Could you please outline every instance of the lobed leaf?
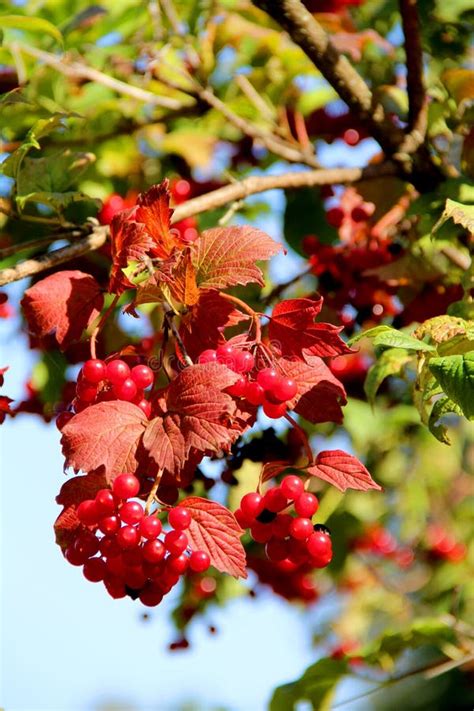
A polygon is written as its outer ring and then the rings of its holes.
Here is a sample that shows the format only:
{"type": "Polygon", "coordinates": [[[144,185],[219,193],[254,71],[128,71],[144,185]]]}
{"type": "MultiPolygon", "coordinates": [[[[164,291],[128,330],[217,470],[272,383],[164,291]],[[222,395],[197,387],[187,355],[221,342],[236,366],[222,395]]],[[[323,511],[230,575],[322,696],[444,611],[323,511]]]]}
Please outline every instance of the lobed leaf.
{"type": "Polygon", "coordinates": [[[306,470],[311,476],[315,476],[326,481],[342,491],[348,490],[348,488],[365,491],[372,489],[381,490],[381,487],[373,480],[365,466],[354,456],[340,450],[321,451],[316,458],[314,465],[306,470]]]}

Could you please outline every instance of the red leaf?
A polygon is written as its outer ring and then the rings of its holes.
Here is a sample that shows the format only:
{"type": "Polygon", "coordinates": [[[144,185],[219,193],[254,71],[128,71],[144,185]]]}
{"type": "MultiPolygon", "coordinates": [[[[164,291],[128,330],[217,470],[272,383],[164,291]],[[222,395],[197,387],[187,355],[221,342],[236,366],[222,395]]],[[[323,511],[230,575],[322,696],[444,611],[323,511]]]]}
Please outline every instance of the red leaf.
{"type": "Polygon", "coordinates": [[[215,349],[222,340],[224,329],[233,326],[249,318],[236,309],[234,305],[221,296],[217,291],[201,292],[198,303],[183,318],[180,333],[187,351],[192,359],[196,360],[199,354],[207,349],[215,349]]]}
{"type": "Polygon", "coordinates": [[[208,230],[203,233],[197,243],[195,257],[195,263],[198,273],[198,284],[202,288],[224,289],[229,286],[244,285],[253,282],[264,285],[262,271],[254,264],[259,260],[267,260],[283,248],[264,232],[249,226],[243,227],[220,227],[208,230]]]}
{"type": "Polygon", "coordinates": [[[113,261],[108,288],[109,292],[120,294],[124,291],[135,286],[125,275],[122,270],[126,268],[132,260],[138,262],[153,248],[153,238],[147,233],[144,225],[133,220],[135,209],[120,212],[115,215],[110,225],[112,256],[113,261]]]}
{"type": "Polygon", "coordinates": [[[308,421],[314,424],[324,422],[342,422],[343,416],[341,405],[345,404],[346,398],[344,387],[320,358],[313,357],[311,365],[298,360],[278,359],[278,367],[288,376],[297,382],[298,390],[297,396],[289,403],[294,410],[308,421]]]}
{"type": "Polygon", "coordinates": [[[288,469],[300,469],[289,462],[281,460],[277,460],[264,463],[261,470],[259,478],[259,483],[260,485],[277,477],[288,469]]]}
{"type": "Polygon", "coordinates": [[[64,455],[66,459],[66,465],[85,472],[104,471],[106,479],[109,483],[120,473],[134,473],[138,466],[136,454],[140,438],[148,421],[142,411],[134,404],[123,401],[111,401],[93,405],[73,417],[62,431],[63,435],[61,441],[64,455]]]}
{"type": "Polygon", "coordinates": [[[162,183],[151,187],[148,191],[139,195],[137,201],[137,207],[135,218],[139,223],[143,223],[148,234],[153,238],[154,246],[154,256],[161,258],[167,258],[179,241],[171,229],[170,222],[173,211],[170,207],[169,181],[166,178],[162,183]]]}
{"type": "Polygon", "coordinates": [[[76,511],[79,504],[86,499],[94,498],[98,490],[106,488],[107,483],[102,475],[94,474],[88,474],[90,475],[74,477],[64,483],[56,499],[57,503],[63,506],[63,509],[56,520],[54,526],[56,537],[56,542],[64,551],[75,538],[77,529],[81,527],[81,523],[77,517],[76,511]]]}
{"type": "Polygon", "coordinates": [[[181,258],[173,274],[168,286],[173,299],[187,306],[192,306],[196,304],[199,298],[200,293],[196,281],[196,271],[194,266],[191,261],[191,254],[189,249],[181,253],[181,258]]]}
{"type": "Polygon", "coordinates": [[[353,352],[338,335],[343,328],[326,323],[315,323],[315,318],[321,310],[322,304],[322,299],[314,300],[302,298],[282,301],[274,308],[269,326],[269,337],[274,348],[284,356],[293,356],[306,359],[306,356],[328,357],[353,352]]]}
{"type": "Polygon", "coordinates": [[[330,483],[340,490],[344,491],[349,488],[366,491],[371,489],[380,490],[382,489],[372,478],[365,466],[355,457],[340,450],[334,450],[330,451],[323,451],[317,457],[314,466],[307,469],[308,473],[330,483]]]}
{"type": "Polygon", "coordinates": [[[197,497],[189,497],[180,503],[190,512],[192,518],[190,526],[186,532],[190,546],[194,550],[200,550],[208,553],[212,565],[220,572],[229,574],[237,578],[247,578],[245,551],[240,540],[243,533],[232,512],[224,506],[213,501],[197,497]]]}
{"type": "Polygon", "coordinates": [[[99,285],[91,275],[78,271],[60,271],[41,280],[26,291],[22,300],[22,305],[31,334],[37,337],[44,337],[54,332],[59,346],[64,350],[71,342],[79,340],[84,329],[88,327],[100,313],[103,305],[103,297],[99,285]]]}
{"type": "Polygon", "coordinates": [[[159,403],[163,408],[163,414],[155,418],[148,424],[143,439],[143,445],[158,467],[168,471],[176,477],[189,456],[190,450],[194,448],[204,453],[216,453],[222,450],[227,450],[242,432],[245,425],[235,418],[237,409],[234,400],[223,391],[240,377],[221,364],[212,363],[190,366],[180,373],[167,389],[159,403]]]}

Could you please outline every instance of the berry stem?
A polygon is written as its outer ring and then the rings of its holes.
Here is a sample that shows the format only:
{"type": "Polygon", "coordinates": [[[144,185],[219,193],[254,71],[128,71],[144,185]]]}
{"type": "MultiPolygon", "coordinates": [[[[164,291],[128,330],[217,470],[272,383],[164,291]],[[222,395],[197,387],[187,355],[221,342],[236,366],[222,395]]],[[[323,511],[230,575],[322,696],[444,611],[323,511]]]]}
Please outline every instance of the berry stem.
{"type": "Polygon", "coordinates": [[[115,295],[112,301],[106,310],[101,317],[97,325],[94,329],[91,335],[90,342],[90,351],[92,359],[96,359],[96,343],[98,335],[103,327],[107,319],[116,306],[120,297],[119,295],[115,295]]]}
{"type": "Polygon", "coordinates": [[[174,319],[175,313],[171,305],[165,300],[163,300],[162,303],[164,311],[164,317],[167,325],[169,329],[172,333],[178,345],[185,362],[187,366],[193,365],[193,361],[187,353],[185,347],[175,323],[174,324],[174,319]]]}
{"type": "Polygon", "coordinates": [[[308,462],[307,466],[313,463],[314,458],[310,444],[306,433],[302,427],[297,423],[289,413],[285,413],[284,417],[293,427],[300,436],[302,442],[305,450],[305,452],[308,458],[308,462]]]}
{"type": "Polygon", "coordinates": [[[151,489],[148,495],[145,505],[145,515],[149,515],[151,507],[155,499],[163,473],[163,469],[160,469],[157,474],[155,480],[151,489]]]}
{"type": "Polygon", "coordinates": [[[221,291],[220,296],[223,298],[235,304],[239,309],[245,313],[249,314],[252,319],[253,324],[255,329],[255,341],[257,344],[261,343],[261,326],[258,313],[254,311],[251,307],[239,298],[221,291]]]}

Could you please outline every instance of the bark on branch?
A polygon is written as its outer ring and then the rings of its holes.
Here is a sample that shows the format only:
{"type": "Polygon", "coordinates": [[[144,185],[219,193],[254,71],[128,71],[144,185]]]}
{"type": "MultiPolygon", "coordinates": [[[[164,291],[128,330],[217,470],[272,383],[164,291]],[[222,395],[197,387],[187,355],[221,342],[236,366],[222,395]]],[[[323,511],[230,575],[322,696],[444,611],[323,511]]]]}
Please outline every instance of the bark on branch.
{"type": "Polygon", "coordinates": [[[408,132],[415,130],[419,132],[423,141],[426,132],[427,114],[426,96],[423,78],[423,59],[419,17],[417,7],[417,0],[400,0],[400,10],[405,41],[406,64],[407,70],[407,89],[409,101],[408,132]]]}

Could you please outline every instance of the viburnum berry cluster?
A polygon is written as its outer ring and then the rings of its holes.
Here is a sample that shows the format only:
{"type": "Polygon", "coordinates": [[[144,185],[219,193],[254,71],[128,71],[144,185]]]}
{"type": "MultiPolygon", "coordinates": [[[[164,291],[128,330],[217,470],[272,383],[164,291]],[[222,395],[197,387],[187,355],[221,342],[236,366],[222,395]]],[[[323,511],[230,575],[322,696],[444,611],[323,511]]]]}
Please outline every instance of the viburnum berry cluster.
{"type": "Polygon", "coordinates": [[[181,505],[166,510],[167,518],[171,530],[164,532],[162,520],[155,514],[148,515],[140,501],[135,499],[140,489],[140,481],[132,474],[123,473],[116,478],[111,489],[100,489],[94,499],[85,499],[77,506],[77,517],[81,525],[65,551],[65,558],[73,565],[82,566],[84,577],[91,582],[102,582],[112,598],[122,598],[128,595],[133,599],[139,598],[142,603],[152,607],[157,605],[187,571],[201,574],[210,567],[210,556],[203,550],[190,550],[188,537],[185,532],[191,524],[191,513],[181,505]]]}

